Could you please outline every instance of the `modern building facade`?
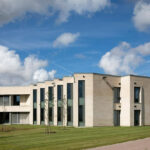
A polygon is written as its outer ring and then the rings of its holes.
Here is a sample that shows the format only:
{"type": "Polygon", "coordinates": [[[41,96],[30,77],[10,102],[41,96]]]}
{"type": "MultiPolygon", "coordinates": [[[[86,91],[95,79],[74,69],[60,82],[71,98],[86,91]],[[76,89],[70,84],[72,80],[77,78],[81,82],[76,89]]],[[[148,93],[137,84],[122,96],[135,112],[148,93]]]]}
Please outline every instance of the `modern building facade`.
{"type": "Polygon", "coordinates": [[[40,124],[59,126],[76,126],[74,127],[83,126],[87,127],[100,126],[135,126],[150,125],[150,77],[137,76],[133,75],[125,76],[115,76],[102,74],[90,73],[77,73],[70,77],[65,77],[62,79],[55,79],[52,81],[47,81],[43,83],[38,83],[35,85],[12,87],[0,87],[0,123],[11,124],[29,124],[42,125],[40,124]]]}

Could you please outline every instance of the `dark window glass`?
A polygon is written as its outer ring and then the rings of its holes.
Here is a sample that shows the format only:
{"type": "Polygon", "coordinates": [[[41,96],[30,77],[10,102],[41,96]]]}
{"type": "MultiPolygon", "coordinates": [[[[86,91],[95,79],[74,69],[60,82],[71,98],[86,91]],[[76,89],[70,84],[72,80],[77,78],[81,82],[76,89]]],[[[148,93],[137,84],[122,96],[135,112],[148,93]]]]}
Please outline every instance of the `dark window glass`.
{"type": "Polygon", "coordinates": [[[61,122],[62,120],[62,108],[60,107],[59,106],[57,112],[58,110],[57,115],[58,122],[61,122]]]}
{"type": "Polygon", "coordinates": [[[83,80],[79,80],[78,83],[78,90],[79,98],[84,98],[85,96],[85,81],[83,80]]]}
{"type": "Polygon", "coordinates": [[[45,89],[44,88],[40,88],[40,100],[43,101],[45,100],[45,89]]]}
{"type": "Polygon", "coordinates": [[[58,100],[62,100],[63,98],[63,86],[62,85],[58,85],[57,88],[57,94],[58,100]]]}
{"type": "Polygon", "coordinates": [[[44,108],[41,108],[41,121],[44,121],[44,108]]]}
{"type": "Polygon", "coordinates": [[[35,88],[33,91],[33,102],[36,103],[37,101],[37,90],[35,88]]]}
{"type": "Polygon", "coordinates": [[[140,124],[140,110],[135,110],[134,113],[134,124],[135,126],[139,126],[140,124]]]}
{"type": "Polygon", "coordinates": [[[4,96],[3,98],[4,102],[4,106],[9,106],[9,96],[4,96]]]}
{"type": "Polygon", "coordinates": [[[114,125],[116,126],[120,126],[120,110],[114,110],[114,125]]]}
{"type": "Polygon", "coordinates": [[[3,96],[0,96],[0,106],[3,106],[3,96]]]}
{"type": "Polygon", "coordinates": [[[7,112],[2,113],[4,112],[0,112],[0,124],[9,123],[10,123],[9,120],[9,113],[7,112]]]}
{"type": "Polygon", "coordinates": [[[69,106],[67,108],[67,121],[70,122],[72,121],[72,108],[73,107],[69,106]]]}
{"type": "Polygon", "coordinates": [[[67,99],[73,99],[73,84],[72,83],[68,83],[67,86],[67,99]]]}
{"type": "Polygon", "coordinates": [[[120,87],[115,87],[114,90],[114,102],[116,103],[120,103],[120,87]]]}
{"type": "Polygon", "coordinates": [[[20,105],[20,96],[15,95],[14,97],[13,95],[13,105],[20,105]]]}
{"type": "Polygon", "coordinates": [[[53,87],[49,87],[49,101],[53,101],[53,87]]]}
{"type": "Polygon", "coordinates": [[[37,109],[35,107],[33,110],[33,120],[36,121],[37,121],[37,109]]]}
{"type": "Polygon", "coordinates": [[[134,101],[135,103],[139,103],[140,97],[140,87],[134,87],[134,101]]]}
{"type": "Polygon", "coordinates": [[[79,122],[83,122],[84,120],[84,107],[85,106],[81,105],[79,107],[79,113],[78,111],[79,115],[78,113],[79,121],[79,122]]]}
{"type": "Polygon", "coordinates": [[[53,121],[53,107],[49,107],[49,121],[53,121]]]}

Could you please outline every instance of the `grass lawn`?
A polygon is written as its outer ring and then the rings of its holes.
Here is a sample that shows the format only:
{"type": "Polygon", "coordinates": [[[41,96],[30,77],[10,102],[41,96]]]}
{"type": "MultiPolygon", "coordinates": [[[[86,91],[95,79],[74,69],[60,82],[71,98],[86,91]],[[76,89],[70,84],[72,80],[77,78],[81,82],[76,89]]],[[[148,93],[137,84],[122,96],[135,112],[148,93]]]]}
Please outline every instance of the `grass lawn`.
{"type": "Polygon", "coordinates": [[[105,127],[83,128],[79,128],[65,127],[67,128],[59,127],[52,127],[52,130],[56,132],[57,133],[50,134],[46,134],[45,131],[45,126],[20,125],[9,125],[5,128],[9,128],[8,132],[2,132],[2,126],[0,126],[0,150],[54,150],[59,150],[82,149],[99,146],[106,145],[133,140],[143,138],[150,137],[150,126],[140,127],[105,127]]]}

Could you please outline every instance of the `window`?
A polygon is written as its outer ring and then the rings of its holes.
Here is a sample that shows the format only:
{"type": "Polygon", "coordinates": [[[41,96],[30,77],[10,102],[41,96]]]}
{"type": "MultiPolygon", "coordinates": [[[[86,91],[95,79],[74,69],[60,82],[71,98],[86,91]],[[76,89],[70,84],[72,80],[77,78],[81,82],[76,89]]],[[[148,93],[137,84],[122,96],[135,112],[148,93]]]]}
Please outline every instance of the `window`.
{"type": "Polygon", "coordinates": [[[13,105],[20,105],[20,96],[16,95],[14,96],[13,97],[13,105]]]}
{"type": "Polygon", "coordinates": [[[54,95],[53,91],[53,87],[50,87],[48,88],[49,92],[49,101],[53,101],[53,97],[54,95]]]}
{"type": "Polygon", "coordinates": [[[57,114],[57,118],[58,122],[61,122],[62,120],[62,108],[60,107],[58,107],[57,114]]]}
{"type": "Polygon", "coordinates": [[[140,99],[140,87],[134,87],[134,101],[135,103],[139,103],[140,99]]]}
{"type": "Polygon", "coordinates": [[[51,121],[52,123],[53,119],[53,107],[49,107],[49,121],[51,121]]]}
{"type": "Polygon", "coordinates": [[[9,96],[0,96],[0,106],[9,106],[10,105],[9,100],[9,96]]]}
{"type": "Polygon", "coordinates": [[[78,116],[79,120],[79,122],[84,122],[84,106],[82,105],[80,105],[79,108],[78,116]]]}
{"type": "Polygon", "coordinates": [[[114,102],[116,103],[120,103],[120,87],[115,87],[114,90],[114,102]]]}
{"type": "Polygon", "coordinates": [[[67,86],[67,99],[73,99],[73,83],[68,83],[67,86]]]}
{"type": "Polygon", "coordinates": [[[139,126],[140,124],[140,110],[134,110],[134,124],[135,126],[139,126]]]}
{"type": "Polygon", "coordinates": [[[85,96],[85,81],[83,80],[79,80],[78,83],[78,88],[79,98],[84,98],[85,96]]]}
{"type": "Polygon", "coordinates": [[[57,88],[57,95],[58,101],[63,99],[63,86],[62,85],[58,85],[57,88]]]}
{"type": "Polygon", "coordinates": [[[41,122],[44,121],[44,108],[41,108],[41,122]]]}
{"type": "Polygon", "coordinates": [[[33,110],[33,121],[37,121],[37,109],[35,107],[33,110]]]}
{"type": "Polygon", "coordinates": [[[73,107],[69,106],[67,108],[67,121],[70,122],[72,121],[72,108],[73,107]]]}
{"type": "Polygon", "coordinates": [[[3,96],[0,96],[0,106],[3,106],[3,96]]]}
{"type": "Polygon", "coordinates": [[[37,101],[37,90],[35,88],[33,91],[33,102],[36,103],[37,101]]]}
{"type": "Polygon", "coordinates": [[[40,88],[40,98],[41,102],[45,100],[45,89],[44,88],[40,88]]]}

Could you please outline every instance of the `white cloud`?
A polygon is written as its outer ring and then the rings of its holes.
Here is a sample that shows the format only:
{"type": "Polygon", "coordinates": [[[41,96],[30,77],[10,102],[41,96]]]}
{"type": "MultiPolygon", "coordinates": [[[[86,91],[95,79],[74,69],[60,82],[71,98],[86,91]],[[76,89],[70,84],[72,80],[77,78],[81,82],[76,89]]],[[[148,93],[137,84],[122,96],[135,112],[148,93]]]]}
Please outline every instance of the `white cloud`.
{"type": "Polygon", "coordinates": [[[54,77],[56,72],[57,71],[53,70],[49,72],[47,72],[47,71],[43,69],[40,69],[36,71],[33,76],[33,80],[37,82],[41,82],[45,81],[49,79],[54,79],[54,77]]]}
{"type": "Polygon", "coordinates": [[[76,40],[79,36],[81,34],[77,33],[74,34],[70,33],[64,33],[62,34],[58,37],[57,38],[53,43],[53,47],[55,48],[65,46],[67,46],[72,43],[76,41],[76,40]]]}
{"type": "Polygon", "coordinates": [[[47,65],[47,61],[38,59],[34,56],[29,56],[24,59],[24,62],[21,61],[19,56],[15,51],[11,50],[4,46],[0,46],[0,61],[1,59],[0,68],[0,84],[1,86],[6,85],[21,85],[28,84],[39,81],[42,81],[54,78],[55,77],[50,74],[55,74],[53,70],[51,71],[53,72],[48,72],[45,70],[44,69],[47,65]],[[48,75],[46,77],[44,74],[44,73],[48,75]],[[37,76],[37,72],[38,74],[40,76],[37,76]],[[36,75],[36,79],[35,77],[36,75]],[[42,77],[43,76],[45,77],[42,77]]]}
{"type": "Polygon", "coordinates": [[[99,67],[103,69],[106,72],[104,73],[117,74],[128,74],[133,73],[137,66],[138,67],[142,61],[143,63],[144,61],[145,56],[150,55],[150,42],[142,45],[140,45],[134,48],[131,47],[129,43],[125,42],[122,42],[122,43],[112,49],[108,52],[102,56],[99,62],[99,67]]]}
{"type": "Polygon", "coordinates": [[[71,12],[74,12],[80,15],[83,15],[89,13],[94,13],[102,10],[106,7],[110,5],[110,0],[0,0],[0,24],[2,25],[15,20],[24,16],[28,13],[34,13],[47,16],[55,14],[55,13],[58,14],[57,22],[61,23],[62,22],[66,22],[71,14],[71,12]]]}
{"type": "Polygon", "coordinates": [[[140,31],[148,31],[146,30],[150,29],[150,3],[142,1],[138,1],[140,2],[137,2],[136,6],[135,4],[134,13],[133,20],[136,28],[140,31]]]}

